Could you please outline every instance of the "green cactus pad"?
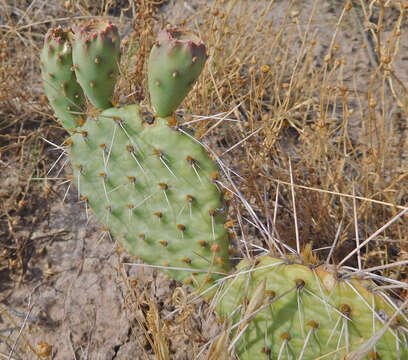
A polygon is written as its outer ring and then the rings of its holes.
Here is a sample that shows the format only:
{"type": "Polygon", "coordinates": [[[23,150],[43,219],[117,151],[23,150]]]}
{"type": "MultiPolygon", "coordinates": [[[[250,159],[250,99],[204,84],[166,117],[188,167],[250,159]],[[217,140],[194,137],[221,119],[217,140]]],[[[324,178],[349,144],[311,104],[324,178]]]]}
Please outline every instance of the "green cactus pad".
{"type": "Polygon", "coordinates": [[[205,47],[203,43],[196,44],[188,40],[184,41],[180,38],[186,32],[169,28],[161,31],[156,42],[151,51],[148,63],[148,82],[151,101],[152,105],[158,116],[165,117],[171,115],[177,108],[190,90],[200,74],[204,66],[207,57],[205,47]]]}
{"type": "Polygon", "coordinates": [[[225,273],[229,270],[227,233],[224,228],[225,217],[221,195],[218,189],[212,181],[217,169],[203,148],[191,138],[168,125],[168,119],[156,118],[135,104],[119,109],[112,108],[102,112],[98,120],[88,120],[82,129],[72,137],[73,143],[71,151],[75,180],[82,197],[96,215],[105,225],[105,231],[109,231],[126,249],[130,254],[138,255],[147,263],[159,266],[181,268],[186,270],[167,270],[173,278],[188,283],[200,284],[208,280],[207,271],[213,273],[213,278],[217,278],[217,273],[225,273]]]}
{"type": "Polygon", "coordinates": [[[73,32],[69,29],[59,28],[49,30],[45,37],[44,47],[41,54],[41,70],[45,93],[53,109],[65,128],[69,130],[75,128],[82,123],[83,114],[85,101],[83,92],[80,86],[76,80],[75,74],[72,68],[73,64],[72,59],[72,48],[69,40],[69,36],[73,32]]]}
{"type": "Polygon", "coordinates": [[[79,27],[72,40],[73,48],[73,59],[75,72],[77,79],[91,103],[96,107],[100,109],[105,109],[112,106],[112,98],[114,93],[114,89],[119,71],[120,53],[120,39],[117,28],[111,22],[102,20],[103,21],[93,21],[79,27]]]}
{"type": "MultiPolygon", "coordinates": [[[[373,283],[356,279],[339,280],[334,267],[324,265],[314,268],[289,262],[285,260],[265,256],[258,259],[253,267],[246,259],[240,263],[236,272],[238,275],[229,279],[219,294],[218,313],[223,317],[227,318],[232,314],[233,323],[238,324],[233,330],[233,337],[241,333],[234,349],[240,360],[275,359],[300,359],[305,360],[320,359],[344,359],[345,355],[357,349],[383,328],[385,322],[391,317],[395,310],[379,295],[369,291],[373,283]]],[[[364,359],[398,360],[408,358],[408,352],[404,338],[398,329],[402,328],[401,318],[397,318],[391,327],[373,347],[364,359]]]]}

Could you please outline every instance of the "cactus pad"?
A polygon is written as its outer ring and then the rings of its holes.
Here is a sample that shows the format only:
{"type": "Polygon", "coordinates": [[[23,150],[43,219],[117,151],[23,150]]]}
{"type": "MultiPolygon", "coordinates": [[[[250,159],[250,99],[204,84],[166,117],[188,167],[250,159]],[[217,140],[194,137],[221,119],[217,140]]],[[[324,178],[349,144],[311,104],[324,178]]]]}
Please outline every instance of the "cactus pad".
{"type": "Polygon", "coordinates": [[[84,94],[76,79],[75,74],[72,68],[73,64],[72,59],[72,48],[69,39],[69,35],[72,34],[72,30],[59,27],[58,28],[49,30],[45,37],[44,47],[41,54],[41,67],[45,93],[53,109],[65,128],[72,129],[78,126],[81,121],[84,109],[84,94]]]}
{"type": "Polygon", "coordinates": [[[183,268],[183,271],[171,270],[167,271],[176,279],[187,283],[208,281],[207,272],[212,272],[215,279],[218,273],[224,273],[229,269],[227,233],[224,228],[225,215],[221,195],[213,180],[217,169],[202,147],[186,135],[169,126],[167,119],[156,118],[135,104],[119,109],[112,108],[102,112],[98,120],[88,120],[78,133],[72,137],[71,153],[77,187],[90,208],[105,225],[104,229],[114,235],[123,245],[130,254],[138,255],[149,264],[168,267],[183,268]]]}
{"type": "Polygon", "coordinates": [[[120,52],[120,39],[117,28],[111,22],[102,20],[103,21],[92,21],[79,27],[76,31],[72,41],[73,45],[73,59],[75,72],[77,79],[91,103],[99,109],[105,109],[111,107],[115,84],[119,72],[120,52]]]}
{"type": "MultiPolygon", "coordinates": [[[[332,266],[324,265],[313,268],[266,256],[261,258],[252,267],[246,259],[238,265],[237,275],[227,281],[224,288],[219,294],[221,299],[218,305],[219,315],[227,317],[232,313],[235,325],[234,336],[240,336],[235,348],[240,360],[251,359],[331,359],[344,359],[345,355],[357,349],[383,328],[385,323],[395,311],[380,295],[370,292],[369,288],[373,283],[356,279],[340,280],[332,266]]],[[[365,359],[408,359],[408,350],[399,329],[402,320],[398,317],[379,341],[373,345],[365,359]]]]}
{"type": "Polygon", "coordinates": [[[158,116],[164,117],[172,114],[176,109],[190,90],[203,69],[207,57],[205,47],[203,43],[197,44],[190,40],[183,41],[182,38],[186,31],[176,30],[170,27],[160,32],[156,43],[153,47],[150,54],[148,65],[148,81],[151,100],[152,105],[158,116]]]}

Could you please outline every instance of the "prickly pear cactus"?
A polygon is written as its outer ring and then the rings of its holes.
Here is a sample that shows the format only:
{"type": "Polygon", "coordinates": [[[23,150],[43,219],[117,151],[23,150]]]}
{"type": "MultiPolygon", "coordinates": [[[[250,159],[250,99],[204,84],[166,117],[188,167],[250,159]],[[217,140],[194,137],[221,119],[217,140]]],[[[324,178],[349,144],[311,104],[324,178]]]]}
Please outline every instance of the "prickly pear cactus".
{"type": "MultiPolygon", "coordinates": [[[[218,169],[202,147],[187,135],[178,130],[175,117],[164,118],[156,117],[136,104],[118,108],[110,108],[117,74],[120,50],[120,41],[117,28],[108,21],[94,21],[78,28],[76,32],[68,31],[58,30],[57,34],[64,35],[64,46],[71,50],[70,40],[74,49],[66,54],[66,70],[73,79],[77,79],[91,103],[99,109],[106,109],[95,119],[89,119],[77,129],[71,129],[79,124],[71,122],[67,128],[74,133],[69,142],[75,181],[81,197],[104,225],[104,231],[108,232],[123,244],[130,254],[139,255],[143,260],[152,265],[161,266],[176,279],[200,287],[229,271],[228,252],[228,240],[224,224],[226,215],[221,193],[215,184],[218,169]]],[[[175,80],[180,87],[188,78],[189,86],[172,89],[174,98],[182,100],[199,74],[203,66],[205,49],[201,43],[196,57],[195,47],[188,42],[183,46],[175,45],[175,52],[182,81],[175,80]]],[[[44,55],[49,53],[49,41],[47,37],[44,55]]]]}
{"type": "Polygon", "coordinates": [[[190,90],[200,74],[204,66],[207,57],[205,47],[202,42],[196,44],[188,38],[184,39],[188,32],[184,30],[178,30],[172,27],[168,27],[160,32],[156,42],[151,51],[148,63],[148,82],[152,106],[158,115],[163,117],[171,115],[177,108],[190,90]]]}
{"type": "Polygon", "coordinates": [[[135,104],[118,109],[112,108],[102,112],[97,120],[89,120],[72,138],[71,154],[77,186],[85,201],[111,234],[123,244],[129,253],[139,255],[146,263],[180,269],[166,271],[178,280],[195,284],[210,280],[210,273],[225,273],[228,269],[228,242],[224,228],[225,212],[219,191],[213,182],[217,174],[217,168],[202,147],[193,140],[168,124],[168,119],[156,118],[135,104]]]}
{"type": "Polygon", "coordinates": [[[41,69],[44,86],[44,90],[54,111],[64,127],[70,130],[76,127],[82,122],[85,102],[83,90],[78,83],[74,72],[72,68],[73,64],[72,59],[72,47],[69,38],[72,33],[72,29],[65,29],[58,27],[59,28],[49,30],[45,37],[44,47],[41,54],[41,69]]]}
{"type": "Polygon", "coordinates": [[[73,47],[73,66],[77,79],[91,103],[96,107],[100,109],[105,109],[112,106],[112,99],[117,78],[119,72],[120,54],[120,39],[117,27],[108,21],[99,21],[95,20],[86,24],[79,26],[74,35],[71,35],[73,47]]]}
{"type": "MultiPolygon", "coordinates": [[[[344,359],[366,343],[370,348],[364,355],[371,359],[407,360],[408,352],[404,332],[407,328],[405,316],[396,317],[388,329],[383,327],[396,311],[378,294],[370,291],[371,282],[340,275],[330,266],[306,266],[288,258],[263,257],[241,261],[236,272],[222,279],[229,270],[228,239],[224,225],[226,214],[221,194],[216,184],[217,168],[200,144],[178,127],[176,117],[171,116],[201,72],[206,58],[205,46],[174,37],[184,33],[171,28],[162,31],[149,59],[148,71],[150,95],[155,114],[138,105],[130,105],[119,108],[111,107],[120,54],[118,30],[110,22],[90,22],[80,28],[77,33],[59,28],[48,32],[41,58],[45,91],[57,115],[72,135],[68,143],[74,171],[74,177],[80,197],[104,225],[103,229],[120,241],[130,254],[138,255],[148,264],[160,267],[174,278],[201,289],[220,284],[219,291],[206,293],[213,301],[219,314],[231,325],[231,345],[240,359],[344,359]],[[84,123],[79,117],[83,110],[84,94],[76,79],[93,105],[102,110],[96,118],[90,118],[84,123]],[[371,344],[369,340],[383,328],[385,332],[371,344]]],[[[220,347],[226,346],[226,328],[215,352],[227,356],[220,347]]]]}
{"type": "MultiPolygon", "coordinates": [[[[288,260],[264,256],[251,263],[243,260],[239,265],[235,275],[225,283],[219,294],[218,313],[226,319],[232,319],[235,326],[233,333],[238,340],[235,348],[240,360],[251,359],[344,359],[346,355],[359,348],[380,330],[395,311],[380,295],[370,291],[371,282],[353,279],[343,280],[336,271],[334,266],[324,265],[315,268],[292,262],[288,260]]],[[[396,318],[392,325],[379,341],[373,343],[367,356],[361,359],[408,359],[408,353],[404,336],[399,330],[403,318],[396,318]]]]}

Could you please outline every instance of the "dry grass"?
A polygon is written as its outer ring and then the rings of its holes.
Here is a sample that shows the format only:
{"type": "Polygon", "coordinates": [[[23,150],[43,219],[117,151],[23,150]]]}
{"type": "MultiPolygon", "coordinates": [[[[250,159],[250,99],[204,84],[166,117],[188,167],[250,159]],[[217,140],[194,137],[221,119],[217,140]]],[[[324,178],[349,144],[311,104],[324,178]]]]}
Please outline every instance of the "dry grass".
{"type": "MultiPolygon", "coordinates": [[[[361,1],[353,9],[347,1],[336,23],[328,26],[331,30],[330,36],[320,40],[316,32],[319,26],[319,14],[322,4],[316,1],[312,10],[303,14],[295,2],[273,4],[272,9],[280,8],[280,18],[272,22],[267,9],[238,2],[230,2],[222,9],[210,9],[216,16],[200,26],[201,33],[206,35],[211,55],[205,75],[190,102],[185,104],[186,112],[203,114],[224,112],[239,122],[212,119],[194,124],[200,134],[211,141],[221,159],[243,178],[233,177],[244,196],[251,204],[264,224],[269,222],[271,231],[281,240],[299,250],[310,241],[315,249],[331,246],[340,223],[341,225],[338,244],[334,256],[338,261],[355,246],[356,237],[364,239],[407,206],[407,142],[406,137],[407,95],[403,71],[399,66],[402,25],[406,16],[403,7],[381,6],[374,2],[370,8],[361,1]],[[345,41],[352,30],[360,38],[351,52],[345,41]],[[278,201],[278,215],[273,213],[275,197],[278,201]],[[371,30],[359,29],[358,24],[368,24],[371,30]],[[379,22],[373,23],[368,20],[376,17],[379,22]],[[379,60],[368,61],[370,57],[379,60]]],[[[365,249],[362,255],[362,266],[399,259],[407,245],[406,222],[402,218],[365,249]]],[[[261,246],[259,233],[253,233],[254,242],[261,246]]],[[[323,250],[318,253],[324,259],[328,250],[323,250]]]]}
{"type": "MultiPolygon", "coordinates": [[[[338,263],[362,242],[408,206],[407,73],[406,40],[408,4],[400,1],[311,1],[304,7],[302,1],[251,1],[239,0],[200,2],[197,8],[180,1],[170,1],[165,20],[158,5],[146,0],[120,7],[120,1],[93,2],[84,0],[58,1],[24,1],[0,0],[0,180],[0,291],[20,282],[35,248],[29,236],[46,210],[46,203],[57,196],[62,198],[61,191],[49,181],[35,182],[30,179],[43,177],[56,157],[44,151],[48,146],[40,136],[60,144],[66,135],[56,124],[41,89],[38,61],[43,36],[48,28],[60,24],[69,24],[94,16],[111,16],[124,34],[122,72],[116,97],[122,104],[146,99],[146,60],[156,31],[167,22],[193,28],[207,43],[209,59],[199,83],[181,106],[185,121],[196,130],[196,137],[209,145],[230,171],[231,179],[255,212],[251,215],[241,199],[231,196],[231,232],[235,235],[234,248],[236,258],[247,252],[254,254],[261,248],[276,251],[264,231],[300,252],[309,244],[317,261],[325,261],[336,239],[332,262],[338,263]]],[[[405,213],[345,263],[357,269],[406,261],[408,249],[408,217],[405,213]]],[[[151,296],[141,287],[138,291],[122,273],[129,292],[126,307],[138,322],[158,359],[169,359],[168,339],[175,334],[160,318],[160,311],[151,296]]],[[[403,265],[379,270],[381,276],[406,282],[407,266],[403,265]]],[[[186,324],[194,310],[184,303],[179,327],[192,330],[196,325],[186,324]]],[[[208,351],[214,360],[225,346],[223,337],[208,351]]],[[[396,288],[392,295],[401,300],[406,297],[406,289],[396,288]]],[[[196,345],[206,342],[197,335],[196,345]]],[[[192,351],[196,355],[200,349],[198,345],[192,351]]]]}

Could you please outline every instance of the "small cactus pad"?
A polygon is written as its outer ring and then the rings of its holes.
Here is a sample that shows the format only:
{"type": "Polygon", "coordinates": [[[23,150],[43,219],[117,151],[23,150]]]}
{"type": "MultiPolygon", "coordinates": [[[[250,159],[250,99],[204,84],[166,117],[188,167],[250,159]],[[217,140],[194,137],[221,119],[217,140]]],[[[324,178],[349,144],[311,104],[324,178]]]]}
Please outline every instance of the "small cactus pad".
{"type": "Polygon", "coordinates": [[[75,74],[72,68],[73,64],[72,59],[72,48],[69,39],[69,35],[72,34],[72,30],[59,27],[58,28],[49,30],[45,37],[44,47],[41,54],[41,70],[45,93],[53,109],[65,128],[70,129],[76,128],[82,121],[85,101],[83,92],[80,86],[76,80],[75,74]]]}
{"type": "Polygon", "coordinates": [[[174,28],[169,27],[160,32],[156,42],[151,51],[148,63],[148,80],[151,102],[158,116],[165,117],[170,115],[174,112],[190,90],[200,74],[204,66],[207,57],[206,52],[205,45],[201,42],[197,44],[190,40],[185,40],[182,38],[188,36],[187,31],[177,30],[174,28]]]}
{"type": "MultiPolygon", "coordinates": [[[[379,331],[396,310],[379,295],[370,291],[371,282],[347,278],[340,280],[333,267],[326,265],[313,268],[264,255],[253,265],[246,260],[240,262],[235,276],[229,279],[219,291],[218,314],[227,318],[233,313],[233,337],[239,337],[234,348],[240,360],[289,359],[311,360],[316,359],[345,359],[345,355],[358,349],[379,331]]],[[[402,315],[395,320],[379,341],[369,346],[369,354],[360,359],[379,359],[386,360],[408,359],[408,348],[402,330],[404,322],[402,315]]]]}
{"type": "Polygon", "coordinates": [[[201,284],[211,278],[218,278],[217,273],[225,273],[229,270],[228,255],[228,238],[224,227],[225,217],[221,194],[214,183],[216,167],[202,147],[187,135],[168,125],[168,119],[157,118],[137,105],[131,105],[118,109],[112,108],[102,112],[98,120],[88,120],[78,133],[72,137],[71,153],[76,183],[84,201],[104,224],[104,231],[109,232],[123,245],[130,254],[138,255],[149,264],[180,269],[167,271],[172,277],[186,283],[201,284]]]}
{"type": "Polygon", "coordinates": [[[110,22],[104,20],[98,21],[94,20],[86,24],[82,25],[76,30],[75,35],[72,40],[73,48],[73,58],[75,73],[78,80],[90,102],[96,107],[100,109],[105,109],[111,107],[115,84],[119,72],[120,52],[120,39],[117,27],[110,22]]]}

